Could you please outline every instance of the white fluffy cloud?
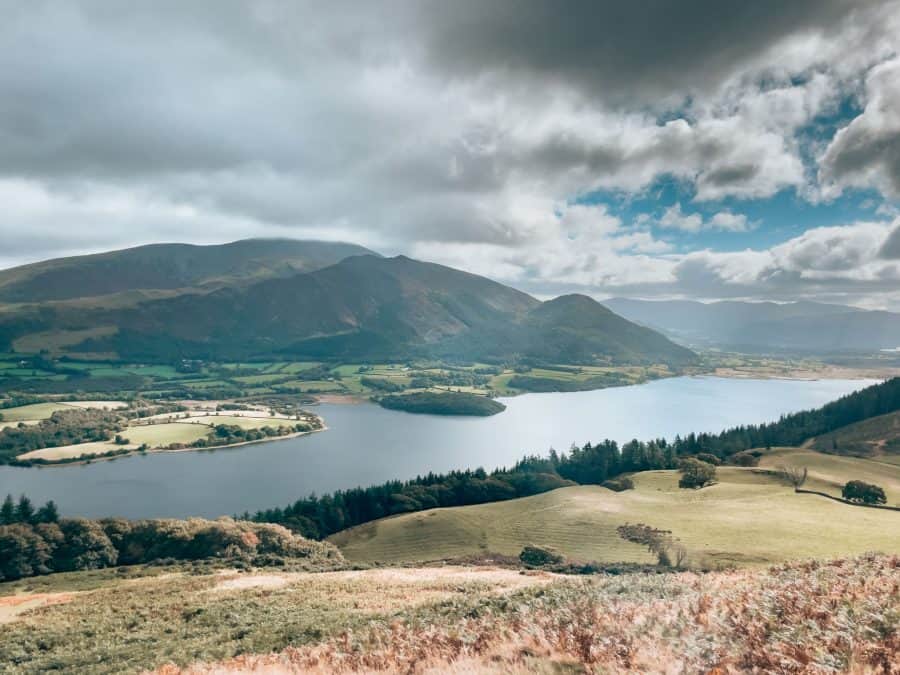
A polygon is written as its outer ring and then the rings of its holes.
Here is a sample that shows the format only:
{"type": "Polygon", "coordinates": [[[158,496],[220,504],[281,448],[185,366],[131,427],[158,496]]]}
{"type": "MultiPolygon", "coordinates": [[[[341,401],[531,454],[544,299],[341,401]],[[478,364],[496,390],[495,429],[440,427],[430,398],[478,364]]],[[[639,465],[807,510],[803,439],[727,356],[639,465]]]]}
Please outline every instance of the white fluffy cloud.
{"type": "MultiPolygon", "coordinates": [[[[665,210],[657,222],[660,227],[681,230],[687,232],[696,233],[702,230],[717,230],[739,232],[747,230],[749,226],[747,218],[744,214],[735,213],[726,210],[715,213],[711,218],[706,219],[699,213],[685,213],[680,202],[676,203],[665,210]]],[[[641,222],[647,222],[650,218],[642,218],[641,222]]]]}
{"type": "MultiPolygon", "coordinates": [[[[526,287],[534,278],[553,292],[575,291],[607,295],[664,296],[676,297],[773,299],[777,300],[818,299],[900,309],[900,218],[890,222],[861,222],[840,226],[815,228],[769,249],[722,252],[703,250],[682,254],[671,252],[664,244],[643,231],[627,233],[620,227],[590,241],[552,237],[542,243],[544,255],[498,246],[463,244],[455,246],[419,246],[418,254],[453,265],[460,265],[526,287]],[[646,236],[649,247],[632,254],[626,243],[646,236]]],[[[600,219],[609,217],[601,207],[596,213],[600,219]]],[[[536,283],[531,290],[541,290],[536,283]]]]}
{"type": "MultiPolygon", "coordinates": [[[[0,265],[158,240],[206,242],[271,235],[348,239],[389,252],[408,252],[512,280],[538,293],[571,286],[588,290],[694,288],[725,293],[757,268],[785,278],[795,271],[771,266],[772,252],[677,256],[668,238],[709,230],[742,232],[752,227],[737,205],[726,211],[717,201],[766,199],[789,187],[808,198],[833,197],[847,187],[869,187],[897,196],[896,104],[899,2],[828,0],[740,3],[700,0],[674,5],[576,2],[563,13],[551,0],[476,2],[309,3],[268,0],[109,4],[100,0],[0,2],[0,193],[5,211],[0,223],[0,265]],[[645,193],[661,177],[673,178],[694,194],[656,218],[669,230],[661,240],[646,224],[623,224],[606,208],[570,205],[598,189],[628,199],[645,193]],[[854,94],[861,94],[865,110],[833,139],[808,139],[803,130],[854,94]],[[716,31],[704,20],[715,9],[716,31]]],[[[754,282],[767,293],[763,271],[754,282]]]]}
{"type": "Polygon", "coordinates": [[[845,127],[838,131],[821,158],[820,176],[826,196],[836,197],[847,187],[874,188],[893,198],[900,198],[900,57],[873,68],[866,81],[866,102],[864,111],[845,127]]]}

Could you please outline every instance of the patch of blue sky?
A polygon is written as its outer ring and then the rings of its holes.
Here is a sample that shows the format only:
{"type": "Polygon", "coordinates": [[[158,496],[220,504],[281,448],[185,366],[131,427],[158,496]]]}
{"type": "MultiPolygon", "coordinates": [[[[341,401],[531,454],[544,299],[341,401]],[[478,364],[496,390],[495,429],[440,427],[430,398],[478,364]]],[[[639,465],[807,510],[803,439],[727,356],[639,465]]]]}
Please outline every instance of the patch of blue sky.
{"type": "MultiPolygon", "coordinates": [[[[863,220],[881,219],[874,211],[885,201],[875,190],[848,190],[839,198],[826,202],[808,200],[793,187],[785,189],[768,198],[756,199],[727,198],[710,202],[694,202],[695,191],[691,182],[666,175],[660,177],[646,189],[635,195],[614,191],[598,191],[583,195],[572,201],[583,204],[605,204],[611,214],[619,216],[627,227],[648,216],[643,227],[649,227],[657,238],[665,240],[681,251],[704,248],[720,251],[768,248],[798,236],[810,228],[841,225],[863,220]],[[660,226],[658,222],[665,210],[679,202],[684,214],[700,214],[705,222],[722,210],[746,216],[749,225],[746,231],[726,231],[704,228],[694,233],[660,226]]],[[[813,181],[816,164],[815,159],[835,133],[861,112],[859,100],[855,95],[847,95],[816,117],[796,134],[801,156],[813,181]]],[[[657,120],[660,124],[684,116],[688,105],[665,113],[657,120]]]]}

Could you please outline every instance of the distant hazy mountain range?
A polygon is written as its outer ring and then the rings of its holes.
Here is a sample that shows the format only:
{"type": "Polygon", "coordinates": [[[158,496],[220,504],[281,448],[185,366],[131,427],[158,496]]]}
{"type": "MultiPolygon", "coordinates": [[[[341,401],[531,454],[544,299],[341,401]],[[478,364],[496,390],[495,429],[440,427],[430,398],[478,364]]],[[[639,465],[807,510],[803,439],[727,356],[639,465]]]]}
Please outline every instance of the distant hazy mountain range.
{"type": "Polygon", "coordinates": [[[789,351],[815,353],[858,351],[875,351],[900,347],[900,314],[883,311],[870,311],[848,306],[810,302],[787,303],[726,301],[710,303],[691,301],[653,301],[613,298],[602,303],[615,312],[633,321],[663,332],[681,343],[696,346],[717,346],[746,351],[789,351]]]}
{"type": "Polygon", "coordinates": [[[569,295],[546,302],[483,277],[404,257],[384,258],[358,246],[318,242],[249,240],[221,246],[154,245],[90,256],[47,261],[0,272],[0,320],[0,350],[47,347],[57,352],[107,354],[135,360],[170,360],[180,358],[233,359],[272,356],[371,360],[420,356],[496,360],[526,358],[549,362],[669,363],[676,366],[693,362],[696,354],[651,329],[629,322],[587,296],[569,295]]]}

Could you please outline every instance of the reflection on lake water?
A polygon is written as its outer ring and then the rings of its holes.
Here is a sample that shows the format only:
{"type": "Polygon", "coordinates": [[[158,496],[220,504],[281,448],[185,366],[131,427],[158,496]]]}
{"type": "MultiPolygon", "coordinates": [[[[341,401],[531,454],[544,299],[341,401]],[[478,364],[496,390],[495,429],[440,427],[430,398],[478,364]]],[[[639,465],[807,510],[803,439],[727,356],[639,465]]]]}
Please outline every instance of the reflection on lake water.
{"type": "Polygon", "coordinates": [[[218,516],[286,504],[304,495],[454,469],[510,465],[522,456],[608,438],[621,442],[635,438],[644,440],[702,431],[718,431],[735,425],[775,420],[784,413],[815,407],[874,382],[870,380],[743,380],[708,377],[679,377],[628,387],[573,393],[529,394],[503,400],[508,410],[490,418],[441,417],[386,410],[372,404],[320,404],[315,410],[324,417],[329,430],[309,436],[216,451],[172,453],[132,457],[87,465],[36,469],[0,467],[0,495],[26,493],[35,501],[56,500],[65,515],[147,517],[218,516]]]}

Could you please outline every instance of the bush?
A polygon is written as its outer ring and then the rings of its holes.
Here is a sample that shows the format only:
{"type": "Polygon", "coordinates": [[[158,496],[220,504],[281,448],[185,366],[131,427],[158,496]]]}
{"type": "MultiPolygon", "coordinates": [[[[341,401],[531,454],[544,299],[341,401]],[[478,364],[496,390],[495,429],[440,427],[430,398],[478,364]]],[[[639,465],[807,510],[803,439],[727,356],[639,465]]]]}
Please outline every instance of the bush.
{"type": "Polygon", "coordinates": [[[679,487],[693,489],[698,489],[714,483],[716,479],[716,467],[710,464],[691,457],[682,461],[680,469],[682,475],[679,481],[679,487]]]}
{"type": "Polygon", "coordinates": [[[602,486],[614,491],[619,492],[634,489],[635,486],[633,480],[629,477],[626,476],[615,479],[611,479],[603,482],[602,486]]]}
{"type": "Polygon", "coordinates": [[[542,567],[542,566],[559,564],[564,561],[564,557],[553,549],[529,544],[524,547],[519,556],[520,561],[524,564],[530,567],[542,567]]]}
{"type": "Polygon", "coordinates": [[[708,453],[699,453],[695,455],[695,458],[701,461],[705,462],[714,466],[718,466],[722,463],[720,459],[716,456],[712,454],[708,453]]]}
{"type": "Polygon", "coordinates": [[[884,490],[880,487],[876,485],[857,480],[847,482],[843,488],[842,493],[843,498],[849,501],[866,504],[886,504],[886,496],[884,490]]]}
{"type": "Polygon", "coordinates": [[[729,461],[736,466],[745,467],[753,467],[758,466],[760,454],[752,451],[744,451],[732,455],[729,457],[729,461]]]}

